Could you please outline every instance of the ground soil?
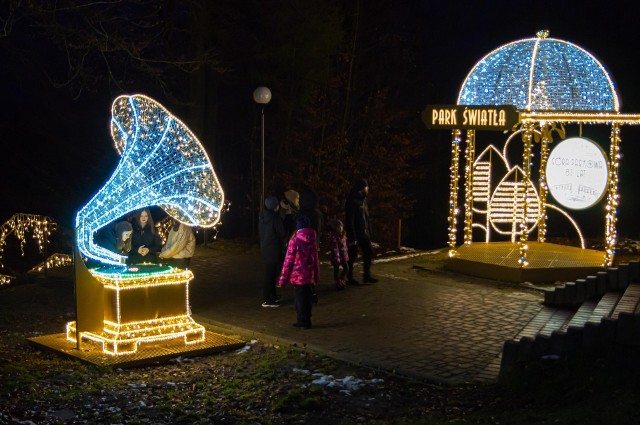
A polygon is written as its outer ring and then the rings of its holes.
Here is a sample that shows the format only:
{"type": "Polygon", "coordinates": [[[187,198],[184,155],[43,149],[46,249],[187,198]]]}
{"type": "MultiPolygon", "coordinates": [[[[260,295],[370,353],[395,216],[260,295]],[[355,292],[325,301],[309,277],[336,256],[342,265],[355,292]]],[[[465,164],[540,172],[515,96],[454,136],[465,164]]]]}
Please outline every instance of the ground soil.
{"type": "Polygon", "coordinates": [[[166,363],[126,369],[96,367],[54,352],[41,350],[27,342],[28,337],[64,332],[65,323],[74,319],[73,286],[68,280],[51,278],[0,286],[0,424],[201,424],[433,424],[456,423],[495,424],[640,424],[640,410],[636,403],[640,394],[640,371],[636,365],[637,351],[622,352],[615,364],[604,358],[574,359],[572,364],[540,365],[531,368],[509,385],[466,385],[447,387],[341,362],[303,350],[269,345],[261,341],[250,341],[243,350],[193,358],[176,358],[166,363]]]}

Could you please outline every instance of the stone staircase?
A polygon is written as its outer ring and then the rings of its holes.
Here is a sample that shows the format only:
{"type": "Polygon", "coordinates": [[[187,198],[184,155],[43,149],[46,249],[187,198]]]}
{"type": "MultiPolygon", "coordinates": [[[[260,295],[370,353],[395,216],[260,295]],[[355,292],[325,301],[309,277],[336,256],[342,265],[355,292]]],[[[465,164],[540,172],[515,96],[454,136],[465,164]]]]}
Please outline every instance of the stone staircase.
{"type": "Polygon", "coordinates": [[[605,352],[617,345],[640,346],[640,262],[632,262],[601,271],[596,275],[571,282],[546,293],[543,308],[519,333],[514,339],[505,341],[500,362],[499,381],[506,382],[529,364],[546,359],[558,360],[581,351],[605,352]]]}

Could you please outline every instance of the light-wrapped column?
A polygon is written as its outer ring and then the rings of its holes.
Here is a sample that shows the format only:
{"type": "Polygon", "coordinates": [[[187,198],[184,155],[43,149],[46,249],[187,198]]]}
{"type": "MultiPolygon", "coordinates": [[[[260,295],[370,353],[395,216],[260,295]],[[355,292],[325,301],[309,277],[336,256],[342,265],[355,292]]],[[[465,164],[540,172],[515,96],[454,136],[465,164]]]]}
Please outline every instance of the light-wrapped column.
{"type": "Polygon", "coordinates": [[[458,130],[452,130],[452,137],[451,159],[450,172],[450,188],[449,211],[449,226],[448,230],[449,236],[449,256],[451,257],[455,255],[457,242],[456,243],[458,204],[457,206],[458,189],[459,175],[458,170],[460,151],[461,132],[458,130]]]}
{"type": "Polygon", "coordinates": [[[617,241],[617,232],[616,228],[617,218],[617,213],[619,200],[618,187],[618,177],[620,157],[620,130],[618,124],[613,124],[611,129],[610,140],[610,154],[609,169],[609,185],[607,197],[605,228],[605,253],[604,266],[610,266],[613,262],[615,254],[615,249],[617,241]]]}
{"type": "Polygon", "coordinates": [[[471,244],[472,240],[473,210],[473,166],[475,159],[475,130],[468,130],[466,136],[465,163],[465,202],[464,206],[465,212],[464,235],[464,244],[471,244]]]}

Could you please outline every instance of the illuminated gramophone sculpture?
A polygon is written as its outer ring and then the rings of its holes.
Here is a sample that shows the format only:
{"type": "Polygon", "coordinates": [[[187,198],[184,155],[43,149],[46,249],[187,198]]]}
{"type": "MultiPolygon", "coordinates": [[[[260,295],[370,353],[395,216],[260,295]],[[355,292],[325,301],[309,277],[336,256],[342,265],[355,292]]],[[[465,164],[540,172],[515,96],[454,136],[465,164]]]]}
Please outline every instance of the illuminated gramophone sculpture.
{"type": "Polygon", "coordinates": [[[161,105],[152,99],[143,95],[119,96],[112,105],[111,133],[121,159],[114,173],[105,185],[78,213],[76,219],[76,321],[67,324],[66,338],[80,345],[84,339],[102,344],[103,352],[112,355],[135,353],[141,343],[183,338],[186,345],[204,341],[205,329],[191,318],[189,303],[189,282],[193,277],[193,272],[159,264],[125,265],[125,257],[97,245],[94,241],[95,232],[129,213],[151,206],[159,206],[172,217],[191,226],[212,227],[219,221],[224,195],[206,152],[198,140],[188,128],[161,105]],[[89,270],[81,259],[81,256],[101,264],[89,270]]]}

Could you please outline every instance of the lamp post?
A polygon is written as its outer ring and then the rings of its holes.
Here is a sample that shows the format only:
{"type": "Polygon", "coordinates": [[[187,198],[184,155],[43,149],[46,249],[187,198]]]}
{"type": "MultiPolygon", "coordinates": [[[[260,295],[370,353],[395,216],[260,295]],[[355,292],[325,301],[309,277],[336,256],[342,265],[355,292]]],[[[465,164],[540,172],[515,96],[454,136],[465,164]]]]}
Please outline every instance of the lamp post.
{"type": "Polygon", "coordinates": [[[271,91],[266,87],[262,86],[255,89],[253,93],[253,98],[255,102],[261,106],[261,175],[261,182],[262,186],[261,190],[260,207],[261,211],[264,207],[265,193],[265,161],[264,130],[264,124],[265,120],[264,115],[264,106],[270,102],[271,98],[271,91]]]}

